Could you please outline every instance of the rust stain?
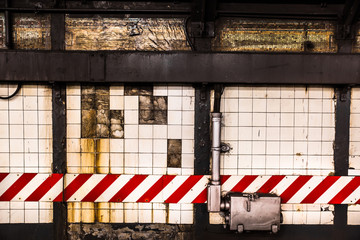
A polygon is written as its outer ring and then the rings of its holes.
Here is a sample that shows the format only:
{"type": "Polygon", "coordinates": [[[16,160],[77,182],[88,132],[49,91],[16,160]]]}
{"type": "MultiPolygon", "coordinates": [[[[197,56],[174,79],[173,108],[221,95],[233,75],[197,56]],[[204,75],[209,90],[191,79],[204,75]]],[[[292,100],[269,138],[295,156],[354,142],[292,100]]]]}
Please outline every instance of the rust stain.
{"type": "Polygon", "coordinates": [[[302,153],[298,152],[297,154],[296,152],[296,156],[302,156],[302,153]]]}

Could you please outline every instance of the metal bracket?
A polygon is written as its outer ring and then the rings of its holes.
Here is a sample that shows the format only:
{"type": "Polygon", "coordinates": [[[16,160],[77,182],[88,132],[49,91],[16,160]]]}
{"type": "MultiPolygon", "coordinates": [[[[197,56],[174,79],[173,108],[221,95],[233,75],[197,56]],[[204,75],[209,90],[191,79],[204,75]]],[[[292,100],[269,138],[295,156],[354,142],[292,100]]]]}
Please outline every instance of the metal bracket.
{"type": "Polygon", "coordinates": [[[220,151],[221,153],[225,153],[230,152],[231,148],[232,149],[230,145],[226,143],[221,143],[220,147],[220,151]]]}

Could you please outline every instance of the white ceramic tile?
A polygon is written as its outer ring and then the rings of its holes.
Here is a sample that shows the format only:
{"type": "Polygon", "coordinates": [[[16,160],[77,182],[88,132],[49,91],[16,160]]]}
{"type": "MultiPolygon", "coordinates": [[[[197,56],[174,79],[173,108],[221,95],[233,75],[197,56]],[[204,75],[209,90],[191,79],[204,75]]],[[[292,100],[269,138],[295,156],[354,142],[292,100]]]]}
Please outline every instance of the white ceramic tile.
{"type": "MultiPolygon", "coordinates": [[[[52,108],[52,100],[51,96],[39,96],[38,99],[38,109],[41,110],[51,110],[52,108]]],[[[78,109],[80,109],[79,107],[78,109]]]]}
{"type": "Polygon", "coordinates": [[[251,99],[239,99],[239,112],[252,112],[253,102],[253,100],[251,99]]]}
{"type": "Polygon", "coordinates": [[[266,112],[266,99],[253,99],[253,107],[252,111],[255,112],[266,112]]]}
{"type": "Polygon", "coordinates": [[[298,113],[303,113],[308,112],[309,108],[309,100],[307,99],[296,99],[293,101],[295,101],[294,105],[295,105],[294,111],[298,113]]]}
{"type": "Polygon", "coordinates": [[[22,125],[9,125],[9,130],[10,138],[23,138],[24,136],[24,126],[22,125]]]}
{"type": "Polygon", "coordinates": [[[139,138],[151,139],[153,136],[153,126],[151,125],[139,125],[139,138]]]}
{"type": "Polygon", "coordinates": [[[44,153],[48,153],[52,152],[52,139],[39,139],[38,144],[38,146],[39,152],[44,153]]]}
{"type": "Polygon", "coordinates": [[[41,96],[52,96],[52,90],[51,86],[47,85],[37,85],[38,89],[38,95],[41,96]]]}
{"type": "Polygon", "coordinates": [[[165,125],[153,125],[153,135],[154,139],[160,139],[167,138],[167,126],[165,125]]]}
{"type": "Polygon", "coordinates": [[[9,148],[10,140],[8,139],[0,139],[0,152],[9,152],[9,148]]]}
{"type": "Polygon", "coordinates": [[[139,139],[139,152],[144,153],[151,153],[152,151],[152,143],[153,145],[152,139],[139,139]]]}
{"type": "Polygon", "coordinates": [[[24,215],[24,202],[10,202],[10,223],[23,223],[25,222],[24,215]]]}
{"type": "Polygon", "coordinates": [[[182,126],[182,135],[181,133],[182,139],[194,139],[194,126],[182,126]]]}
{"type": "Polygon", "coordinates": [[[24,150],[24,141],[21,139],[10,139],[10,152],[19,153],[23,152],[24,150]]]}
{"type": "Polygon", "coordinates": [[[138,141],[140,140],[136,139],[124,139],[124,152],[131,153],[137,153],[138,151],[138,146],[139,142],[138,141]]]}
{"type": "Polygon", "coordinates": [[[318,112],[318,113],[322,112],[322,101],[324,100],[320,99],[309,99],[309,112],[318,112]]]}
{"type": "Polygon", "coordinates": [[[22,110],[23,108],[23,97],[19,95],[19,92],[18,95],[14,96],[13,98],[9,99],[9,109],[12,110],[22,110]]]}
{"type": "MultiPolygon", "coordinates": [[[[52,124],[52,111],[38,111],[37,114],[38,114],[39,124],[52,124]]],[[[80,124],[81,122],[81,113],[79,110],[78,113],[73,113],[75,114],[71,115],[70,116],[73,122],[71,123],[75,123],[80,124]]],[[[76,110],[69,110],[72,111],[78,111],[76,110]]],[[[26,122],[25,123],[26,125],[26,122]]]]}
{"type": "Polygon", "coordinates": [[[294,98],[295,94],[295,88],[291,86],[281,86],[281,98],[294,98]]]}
{"type": "MultiPolygon", "coordinates": [[[[24,137],[27,138],[37,138],[41,136],[38,136],[38,130],[39,132],[38,127],[40,125],[25,125],[23,126],[24,128],[24,137]]],[[[14,126],[16,126],[15,124],[14,126]]],[[[20,127],[19,125],[18,126],[20,127]]],[[[22,128],[22,125],[21,127],[22,128]]]]}
{"type": "Polygon", "coordinates": [[[153,88],[153,95],[156,96],[167,96],[167,86],[163,85],[154,85],[153,88]]]}
{"type": "Polygon", "coordinates": [[[186,111],[193,110],[194,110],[195,101],[195,97],[182,97],[182,110],[186,111]]]}
{"type": "Polygon", "coordinates": [[[28,96],[34,96],[38,95],[38,86],[36,85],[24,85],[23,87],[22,85],[23,95],[28,96]]]}
{"type": "MultiPolygon", "coordinates": [[[[154,153],[153,156],[153,162],[154,172],[155,170],[155,168],[166,168],[167,166],[167,155],[165,154],[160,154],[154,153]]],[[[155,172],[153,173],[155,174],[155,172]]]]}
{"type": "Polygon", "coordinates": [[[131,125],[125,124],[124,127],[125,139],[130,139],[137,138],[135,139],[139,138],[139,132],[138,125],[131,125]]]}
{"type": "Polygon", "coordinates": [[[194,125],[194,111],[182,111],[182,124],[185,125],[194,125]]]}
{"type": "Polygon", "coordinates": [[[266,125],[269,126],[280,126],[280,121],[281,117],[280,113],[267,113],[266,116],[267,117],[266,120],[266,125]]]}
{"type": "Polygon", "coordinates": [[[127,124],[138,124],[139,121],[138,110],[125,110],[124,113],[124,123],[127,124]]]}
{"type": "Polygon", "coordinates": [[[236,127],[226,127],[222,128],[226,140],[238,140],[238,128],[236,127]]]}
{"type": "Polygon", "coordinates": [[[182,122],[182,112],[180,111],[168,111],[168,123],[169,125],[176,124],[181,124],[182,122]]]}
{"type": "Polygon", "coordinates": [[[124,108],[124,96],[112,95],[110,95],[110,109],[113,110],[123,110],[124,108]]]}
{"type": "MultiPolygon", "coordinates": [[[[67,110],[67,123],[70,124],[80,124],[81,122],[81,111],[79,110],[67,110]]],[[[49,113],[47,111],[42,111],[41,113],[45,114],[49,113]]],[[[39,115],[40,119],[43,119],[40,117],[39,115]]],[[[44,124],[47,122],[43,122],[44,124]]],[[[40,112],[39,113],[40,115],[40,112]]]]}
{"type": "Polygon", "coordinates": [[[224,90],[223,94],[224,98],[238,98],[239,92],[238,87],[236,86],[226,86],[226,88],[224,90]]]}
{"type": "Polygon", "coordinates": [[[138,156],[137,154],[125,153],[124,156],[124,163],[125,167],[130,167],[130,168],[134,167],[138,167],[139,165],[138,160],[138,156]]]}
{"type": "Polygon", "coordinates": [[[182,140],[182,153],[194,153],[194,140],[182,140]]]}
{"type": "Polygon", "coordinates": [[[168,96],[181,96],[182,94],[182,86],[169,85],[168,88],[168,96]]]}
{"type": "Polygon", "coordinates": [[[266,126],[266,113],[253,113],[252,122],[252,126],[266,126]]]}
{"type": "Polygon", "coordinates": [[[281,99],[280,108],[281,108],[281,112],[294,112],[295,110],[294,99],[281,99]]]}
{"type": "Polygon", "coordinates": [[[111,85],[109,89],[110,93],[110,96],[120,96],[124,95],[124,86],[122,85],[111,85]]]}
{"type": "MultiPolygon", "coordinates": [[[[80,138],[81,136],[81,125],[79,124],[68,124],[67,127],[67,137],[70,138],[80,138]]],[[[41,129],[39,126],[39,130],[41,129]]]]}
{"type": "Polygon", "coordinates": [[[267,96],[268,99],[275,98],[280,98],[281,94],[280,91],[280,87],[270,86],[272,87],[267,87],[267,88],[266,92],[267,96]]]}
{"type": "Polygon", "coordinates": [[[182,137],[182,129],[181,125],[169,125],[168,128],[168,139],[181,139],[182,137]]]}
{"type": "Polygon", "coordinates": [[[37,110],[38,108],[38,97],[36,96],[25,96],[23,97],[24,101],[24,110],[37,110]]]}
{"type": "Polygon", "coordinates": [[[82,109],[81,108],[81,96],[79,95],[75,96],[77,95],[69,95],[67,96],[66,107],[67,109],[78,110],[82,109]]]}
{"type": "MultiPolygon", "coordinates": [[[[167,140],[165,139],[154,139],[153,142],[153,152],[156,153],[167,153],[167,140]]],[[[182,147],[184,150],[184,141],[182,147]]]]}
{"type": "Polygon", "coordinates": [[[168,100],[168,111],[181,110],[182,108],[182,97],[170,97],[169,95],[168,100]]]}
{"type": "Polygon", "coordinates": [[[139,97],[137,96],[124,96],[124,109],[127,110],[138,110],[139,106],[139,97]]]}
{"type": "MultiPolygon", "coordinates": [[[[38,124],[38,112],[36,111],[26,111],[24,115],[24,124],[38,124]]],[[[19,116],[17,117],[22,117],[22,116],[23,115],[19,116]]],[[[14,123],[12,122],[10,121],[10,123],[14,123]]]]}
{"type": "Polygon", "coordinates": [[[194,97],[195,95],[195,89],[190,85],[183,85],[182,87],[183,91],[182,89],[182,95],[185,96],[190,96],[194,97]]]}
{"type": "Polygon", "coordinates": [[[254,87],[252,88],[253,94],[253,98],[266,98],[267,90],[267,88],[265,87],[254,87]]]}
{"type": "Polygon", "coordinates": [[[239,106],[238,107],[239,102],[238,99],[234,98],[226,99],[226,98],[222,101],[224,101],[224,105],[225,107],[224,111],[227,112],[238,112],[238,108],[239,106]]]}
{"type": "Polygon", "coordinates": [[[81,89],[80,85],[67,85],[66,90],[66,94],[67,96],[71,95],[80,96],[81,94],[81,89]]]}
{"type": "MultiPolygon", "coordinates": [[[[12,124],[23,124],[24,122],[24,118],[23,111],[15,111],[11,110],[10,112],[9,110],[9,123],[12,124]]],[[[36,123],[35,121],[34,123],[36,123]]]]}

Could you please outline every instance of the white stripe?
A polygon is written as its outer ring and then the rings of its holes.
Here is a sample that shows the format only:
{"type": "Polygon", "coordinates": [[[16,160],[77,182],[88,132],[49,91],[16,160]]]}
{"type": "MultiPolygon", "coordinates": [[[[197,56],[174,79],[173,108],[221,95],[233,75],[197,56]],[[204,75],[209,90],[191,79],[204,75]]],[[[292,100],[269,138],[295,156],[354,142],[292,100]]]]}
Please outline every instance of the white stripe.
{"type": "Polygon", "coordinates": [[[64,178],[62,177],[41,199],[38,201],[52,201],[62,192],[63,188],[63,184],[64,178]]]}
{"type": "Polygon", "coordinates": [[[44,181],[48,178],[50,174],[36,174],[34,178],[16,195],[14,197],[12,200],[13,201],[23,201],[31,195],[44,181]]]}
{"type": "Polygon", "coordinates": [[[65,176],[64,183],[65,185],[64,189],[71,184],[71,182],[80,174],[65,174],[64,178],[65,176]]]}
{"type": "Polygon", "coordinates": [[[128,183],[128,181],[135,175],[120,175],[102,194],[97,198],[95,202],[108,202],[124,185],[128,183]]]}
{"type": "Polygon", "coordinates": [[[76,201],[81,201],[97,184],[107,175],[105,174],[94,174],[75,192],[68,200],[69,202],[76,201]]]}
{"type": "Polygon", "coordinates": [[[232,190],[230,189],[233,189],[236,185],[238,183],[243,179],[243,176],[230,176],[226,182],[222,185],[221,190],[223,192],[227,192],[232,190]]]}
{"type": "Polygon", "coordinates": [[[337,194],[350,182],[352,178],[348,177],[340,177],[333,185],[318,198],[315,202],[316,203],[327,203],[337,194]]]}
{"type": "MultiPolygon", "coordinates": [[[[348,204],[353,204],[359,200],[360,198],[360,186],[358,187],[345,199],[344,200],[342,203],[343,204],[347,203],[348,204]]],[[[347,177],[349,178],[349,182],[354,178],[352,177],[347,177]]],[[[346,185],[342,186],[345,187],[345,186],[346,185]]]]}
{"type": "Polygon", "coordinates": [[[244,191],[244,192],[249,193],[254,193],[258,191],[265,183],[266,182],[268,181],[271,176],[258,176],[244,191]]]}
{"type": "Polygon", "coordinates": [[[209,179],[205,177],[202,177],[185,195],[183,198],[182,197],[178,203],[192,203],[193,200],[207,187],[209,179]]]}
{"type": "Polygon", "coordinates": [[[22,173],[18,174],[8,174],[3,180],[0,184],[0,196],[7,190],[22,176],[22,173]]]}
{"type": "Polygon", "coordinates": [[[302,200],[316,187],[320,184],[325,177],[326,176],[319,176],[317,177],[313,177],[302,186],[291,198],[287,203],[301,203],[302,200]]]}
{"type": "Polygon", "coordinates": [[[151,202],[163,202],[167,199],[189,178],[189,176],[176,176],[160,193],[155,196],[151,202]]]}
{"type": "Polygon", "coordinates": [[[297,176],[286,176],[276,185],[274,189],[272,189],[271,193],[275,194],[279,196],[286,190],[287,190],[292,183],[299,177],[297,176]]]}
{"type": "Polygon", "coordinates": [[[155,184],[162,176],[160,175],[150,175],[138,185],[123,201],[124,202],[137,202],[138,199],[155,184]]]}

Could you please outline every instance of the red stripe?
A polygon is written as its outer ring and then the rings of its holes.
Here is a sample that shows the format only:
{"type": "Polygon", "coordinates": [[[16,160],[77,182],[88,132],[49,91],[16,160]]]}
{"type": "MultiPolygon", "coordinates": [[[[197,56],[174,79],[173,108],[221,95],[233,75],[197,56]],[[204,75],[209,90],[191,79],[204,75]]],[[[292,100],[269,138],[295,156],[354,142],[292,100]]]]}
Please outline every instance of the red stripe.
{"type": "Polygon", "coordinates": [[[230,175],[221,175],[220,178],[220,183],[221,185],[225,183],[230,177],[230,175]]]}
{"type": "Polygon", "coordinates": [[[339,176],[328,176],[316,187],[303,199],[301,203],[315,203],[316,200],[326,191],[341,177],[339,176]]]}
{"type": "Polygon", "coordinates": [[[335,196],[335,197],[329,201],[329,204],[340,204],[354,191],[359,187],[360,183],[360,177],[355,177],[336,195],[335,196]]]}
{"type": "Polygon", "coordinates": [[[93,174],[79,174],[64,190],[64,191],[57,196],[53,201],[55,202],[64,201],[62,200],[66,201],[84,184],[93,174]],[[64,197],[63,195],[64,193],[64,197]]]}
{"type": "Polygon", "coordinates": [[[1,184],[2,180],[10,173],[0,173],[0,182],[1,184]]]}
{"type": "Polygon", "coordinates": [[[121,175],[117,174],[108,174],[84,197],[81,201],[84,202],[94,202],[110,185],[121,175]]]}
{"type": "Polygon", "coordinates": [[[15,195],[19,193],[37,174],[38,173],[23,173],[21,177],[12,184],[0,197],[0,201],[11,201],[15,195]]]}
{"type": "Polygon", "coordinates": [[[265,184],[261,187],[260,188],[257,192],[260,193],[269,193],[282,179],[286,176],[281,176],[273,175],[275,176],[271,176],[265,184]]]}
{"type": "Polygon", "coordinates": [[[138,199],[137,202],[149,202],[166,187],[175,177],[175,175],[163,175],[155,184],[138,199]]]}
{"type": "Polygon", "coordinates": [[[300,176],[281,194],[282,203],[285,203],[289,201],[297,191],[303,187],[306,183],[307,182],[313,177],[311,176],[300,176]]]}
{"type": "Polygon", "coordinates": [[[190,189],[204,176],[200,175],[191,175],[193,176],[189,176],[185,182],[167,199],[166,198],[165,203],[175,203],[179,202],[190,189]]]}
{"type": "Polygon", "coordinates": [[[134,175],[116,194],[108,201],[111,202],[121,202],[142,182],[146,179],[148,175],[134,175]]]}
{"type": "Polygon", "coordinates": [[[62,178],[63,174],[52,174],[28,197],[25,201],[39,201],[54,185],[62,178]]]}
{"type": "Polygon", "coordinates": [[[207,188],[206,188],[191,202],[194,203],[205,203],[207,200],[207,188]]]}
{"type": "Polygon", "coordinates": [[[246,175],[230,190],[233,192],[242,192],[259,176],[255,175],[246,175]]]}
{"type": "Polygon", "coordinates": [[[360,204],[360,199],[355,203],[356,204],[360,204]]]}

